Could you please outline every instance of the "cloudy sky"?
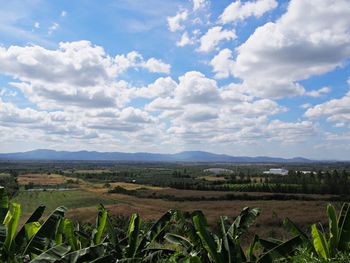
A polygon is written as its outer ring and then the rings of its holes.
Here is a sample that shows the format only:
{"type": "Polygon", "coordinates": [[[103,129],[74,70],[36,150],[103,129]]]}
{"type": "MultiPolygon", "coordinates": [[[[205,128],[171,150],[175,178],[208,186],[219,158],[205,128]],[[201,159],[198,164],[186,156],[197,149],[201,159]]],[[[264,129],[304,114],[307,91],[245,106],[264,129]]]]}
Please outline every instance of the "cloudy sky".
{"type": "Polygon", "coordinates": [[[344,0],[256,0],[249,1],[215,0],[154,0],[82,1],[0,0],[0,152],[13,152],[44,148],[61,150],[140,151],[170,153],[185,150],[202,150],[225,154],[256,156],[261,155],[286,157],[301,156],[318,159],[350,159],[350,0],[344,0]]]}

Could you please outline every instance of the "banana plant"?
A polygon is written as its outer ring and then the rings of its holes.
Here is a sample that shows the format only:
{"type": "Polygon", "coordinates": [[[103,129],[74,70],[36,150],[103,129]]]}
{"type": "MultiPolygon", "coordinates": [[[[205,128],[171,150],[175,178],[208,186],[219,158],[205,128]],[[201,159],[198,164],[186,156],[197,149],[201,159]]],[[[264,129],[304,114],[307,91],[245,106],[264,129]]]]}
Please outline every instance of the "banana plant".
{"type": "MultiPolygon", "coordinates": [[[[167,241],[176,245],[182,247],[182,251],[185,257],[183,258],[184,262],[213,262],[217,263],[228,262],[247,262],[247,260],[255,259],[254,252],[255,248],[256,250],[258,238],[254,238],[253,242],[249,248],[247,254],[244,252],[240,245],[239,239],[249,228],[253,224],[260,213],[260,209],[254,207],[253,209],[246,207],[242,211],[231,224],[229,217],[221,217],[219,227],[220,231],[217,235],[210,231],[208,225],[207,221],[204,215],[201,211],[196,211],[191,214],[192,218],[192,227],[188,226],[184,237],[178,234],[168,233],[165,237],[167,241]]],[[[183,216],[186,220],[186,215],[183,216]]]]}
{"type": "Polygon", "coordinates": [[[339,251],[344,252],[349,249],[350,235],[350,203],[345,203],[342,207],[338,217],[334,207],[330,203],[327,207],[327,212],[329,223],[329,233],[327,234],[321,226],[321,231],[317,225],[313,223],[311,232],[313,240],[313,244],[316,251],[319,257],[326,259],[330,259],[334,257],[339,251]]]}
{"type": "Polygon", "coordinates": [[[337,252],[346,252],[349,250],[350,236],[350,203],[344,203],[340,211],[338,217],[334,207],[330,203],[327,207],[328,225],[329,231],[327,234],[324,230],[323,226],[320,224],[313,224],[311,227],[311,240],[308,235],[298,228],[290,219],[286,218],[284,221],[284,226],[293,234],[299,236],[302,240],[304,245],[308,250],[314,254],[316,254],[321,258],[326,259],[330,259],[336,256],[337,252]]]}

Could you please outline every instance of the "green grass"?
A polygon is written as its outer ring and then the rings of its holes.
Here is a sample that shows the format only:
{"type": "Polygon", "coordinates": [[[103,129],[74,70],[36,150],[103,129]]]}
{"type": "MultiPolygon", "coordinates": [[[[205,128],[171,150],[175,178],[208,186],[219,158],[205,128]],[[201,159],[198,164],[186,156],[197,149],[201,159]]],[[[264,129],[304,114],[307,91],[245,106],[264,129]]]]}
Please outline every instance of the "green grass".
{"type": "Polygon", "coordinates": [[[22,212],[24,214],[29,214],[33,212],[39,205],[46,205],[46,211],[49,212],[53,211],[54,209],[63,204],[69,209],[84,207],[89,207],[98,205],[99,203],[108,204],[114,204],[118,202],[116,201],[102,198],[92,193],[79,190],[73,191],[31,191],[33,192],[25,191],[20,191],[13,201],[21,204],[22,212]]]}

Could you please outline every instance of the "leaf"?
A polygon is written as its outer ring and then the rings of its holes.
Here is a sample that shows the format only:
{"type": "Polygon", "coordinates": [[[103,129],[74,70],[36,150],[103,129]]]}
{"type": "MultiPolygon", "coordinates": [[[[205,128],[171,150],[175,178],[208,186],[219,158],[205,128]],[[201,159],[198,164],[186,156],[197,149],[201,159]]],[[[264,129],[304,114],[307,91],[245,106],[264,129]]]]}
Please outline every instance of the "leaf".
{"type": "Polygon", "coordinates": [[[63,232],[65,237],[66,243],[67,241],[73,251],[78,250],[80,249],[79,244],[79,242],[76,236],[75,235],[73,222],[71,220],[67,219],[63,219],[63,232]]]}
{"type": "Polygon", "coordinates": [[[142,251],[143,256],[142,261],[144,263],[156,263],[160,261],[160,259],[164,259],[166,257],[175,253],[175,251],[174,250],[166,249],[146,249],[142,251]]]}
{"type": "Polygon", "coordinates": [[[137,214],[133,214],[131,217],[128,230],[128,245],[127,250],[126,257],[131,258],[133,258],[135,255],[138,247],[139,241],[139,236],[141,221],[140,216],[137,214]]]}
{"type": "Polygon", "coordinates": [[[193,220],[194,226],[197,232],[197,234],[200,238],[204,248],[210,256],[213,261],[217,263],[219,263],[224,262],[222,257],[221,255],[217,253],[216,245],[214,239],[211,234],[210,234],[206,228],[206,223],[205,225],[206,220],[202,214],[199,214],[194,216],[192,220],[193,220]]]}
{"type": "Polygon", "coordinates": [[[228,231],[230,235],[231,235],[236,239],[238,238],[247,231],[250,226],[255,222],[256,218],[260,215],[261,209],[259,208],[253,208],[245,207],[241,212],[239,216],[238,215],[228,231]]]}
{"type": "Polygon", "coordinates": [[[169,210],[158,219],[157,222],[154,223],[150,229],[146,234],[146,237],[149,242],[151,242],[156,239],[157,239],[164,229],[170,222],[174,215],[174,210],[169,210]]]}
{"type": "Polygon", "coordinates": [[[339,243],[338,247],[340,251],[345,251],[347,248],[348,244],[350,241],[350,204],[348,203],[344,203],[340,212],[338,220],[339,234],[339,243]]]}
{"type": "Polygon", "coordinates": [[[1,187],[0,185],[0,222],[4,222],[3,221],[7,213],[9,206],[9,199],[4,187],[1,187]]]}
{"type": "Polygon", "coordinates": [[[70,251],[70,246],[69,246],[65,244],[61,244],[53,247],[44,252],[31,261],[29,262],[32,263],[52,263],[57,262],[65,255],[70,251]]]}
{"type": "Polygon", "coordinates": [[[158,219],[147,232],[144,237],[141,241],[139,246],[139,250],[141,250],[145,248],[151,243],[155,240],[159,240],[163,233],[165,228],[168,226],[174,214],[174,210],[169,210],[158,219]]]}
{"type": "Polygon", "coordinates": [[[98,214],[96,220],[96,230],[93,237],[93,244],[96,245],[101,243],[101,241],[102,235],[106,226],[107,218],[107,214],[108,216],[107,210],[102,206],[104,205],[100,204],[98,214]]]}
{"type": "Polygon", "coordinates": [[[201,257],[195,256],[190,256],[186,258],[179,262],[184,263],[202,263],[201,259],[199,258],[201,257]]]}
{"type": "Polygon", "coordinates": [[[299,236],[297,236],[292,238],[287,241],[280,244],[271,249],[261,256],[257,261],[257,263],[266,263],[275,262],[275,259],[279,259],[277,258],[282,257],[286,258],[293,253],[295,249],[303,243],[303,239],[299,236]]]}
{"type": "Polygon", "coordinates": [[[45,206],[39,206],[32,214],[17,234],[15,238],[16,247],[19,248],[24,244],[25,240],[25,235],[26,237],[25,230],[25,226],[30,223],[38,221],[41,217],[45,209],[45,206]]]}
{"type": "Polygon", "coordinates": [[[72,252],[63,256],[60,262],[74,263],[81,262],[90,262],[97,259],[101,257],[106,257],[106,245],[102,243],[98,245],[85,248],[72,252]]]}
{"type": "Polygon", "coordinates": [[[45,249],[47,249],[50,243],[51,242],[55,241],[57,232],[57,229],[61,219],[63,218],[65,213],[67,209],[66,208],[61,206],[61,207],[56,208],[52,214],[50,215],[37,232],[28,243],[23,253],[23,255],[25,255],[29,253],[32,253],[38,255],[42,253],[45,249]]]}
{"type": "Polygon", "coordinates": [[[189,240],[182,236],[175,234],[171,233],[167,233],[165,236],[165,239],[169,242],[176,245],[181,246],[184,248],[185,248],[186,251],[192,248],[193,246],[193,244],[189,240]]]}
{"type": "Polygon", "coordinates": [[[7,231],[6,239],[5,240],[4,245],[7,251],[9,251],[13,249],[13,244],[14,237],[16,233],[19,220],[21,212],[21,208],[19,204],[15,203],[11,203],[10,207],[4,220],[4,224],[6,225],[7,231]]]}
{"type": "Polygon", "coordinates": [[[304,241],[309,249],[314,249],[312,243],[308,237],[306,233],[305,233],[299,228],[288,218],[286,218],[283,222],[284,227],[288,230],[288,231],[296,236],[300,236],[304,241]]]}
{"type": "Polygon", "coordinates": [[[256,261],[256,256],[255,258],[254,251],[256,250],[257,246],[259,243],[259,236],[255,234],[254,237],[253,241],[249,247],[248,249],[247,256],[249,260],[249,261],[254,262],[252,261],[256,261]]]}
{"type": "Polygon", "coordinates": [[[233,242],[232,243],[232,239],[228,238],[228,235],[226,230],[226,226],[225,222],[227,218],[225,217],[220,217],[220,232],[222,237],[223,247],[225,249],[224,252],[226,253],[223,253],[225,256],[224,260],[229,263],[234,262],[235,256],[237,254],[235,250],[235,246],[233,242]]]}
{"type": "Polygon", "coordinates": [[[6,225],[2,224],[0,224],[0,244],[2,247],[6,239],[7,233],[7,229],[6,225]]]}
{"type": "Polygon", "coordinates": [[[27,240],[29,240],[37,233],[41,226],[42,225],[38,222],[30,222],[32,223],[28,223],[24,225],[25,233],[25,237],[26,235],[27,240]]]}
{"type": "Polygon", "coordinates": [[[327,244],[325,238],[324,234],[319,232],[315,223],[312,226],[312,234],[314,247],[316,251],[319,256],[325,259],[329,258],[329,252],[327,244]]]}
{"type": "Polygon", "coordinates": [[[327,211],[329,222],[329,231],[330,233],[328,246],[330,255],[328,256],[332,257],[335,255],[338,247],[339,233],[337,218],[335,208],[331,205],[329,204],[327,207],[327,211]]]}
{"type": "Polygon", "coordinates": [[[282,243],[283,242],[277,242],[269,240],[259,238],[259,242],[261,245],[265,250],[266,251],[268,251],[276,247],[282,243]]]}

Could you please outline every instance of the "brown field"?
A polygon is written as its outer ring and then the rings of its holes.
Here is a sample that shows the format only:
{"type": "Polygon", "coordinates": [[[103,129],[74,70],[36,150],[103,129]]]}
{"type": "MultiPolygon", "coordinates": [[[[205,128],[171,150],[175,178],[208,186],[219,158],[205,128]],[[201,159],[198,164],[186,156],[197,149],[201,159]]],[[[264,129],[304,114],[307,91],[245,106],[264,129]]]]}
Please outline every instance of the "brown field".
{"type": "MultiPolygon", "coordinates": [[[[288,217],[305,230],[313,223],[318,222],[326,223],[326,208],[327,202],[323,201],[236,201],[193,201],[179,202],[145,198],[141,199],[131,196],[119,194],[109,194],[103,193],[103,197],[107,199],[111,199],[118,202],[118,204],[106,206],[112,216],[122,215],[128,216],[134,213],[138,213],[142,216],[143,220],[154,220],[158,218],[169,209],[178,209],[184,211],[202,210],[207,217],[210,224],[215,226],[220,216],[224,215],[233,217],[238,215],[241,210],[245,207],[258,207],[263,210],[256,223],[252,228],[252,233],[256,233],[264,237],[270,237],[287,238],[287,233],[283,230],[282,223],[284,218],[288,217]]],[[[96,207],[81,207],[68,212],[68,216],[80,220],[94,222],[96,214],[96,207]]]]}
{"type": "MultiPolygon", "coordinates": [[[[287,235],[282,226],[282,222],[284,218],[288,217],[305,230],[309,226],[313,223],[320,221],[326,223],[326,208],[327,202],[323,201],[297,201],[293,200],[287,201],[243,201],[239,200],[227,201],[190,201],[180,202],[163,200],[159,199],[139,198],[132,196],[120,194],[111,194],[107,193],[108,189],[101,184],[93,184],[80,180],[79,187],[82,192],[90,195],[100,202],[105,203],[107,208],[112,216],[122,215],[127,216],[133,213],[138,213],[142,216],[143,220],[154,220],[158,218],[169,209],[178,209],[184,211],[202,210],[207,217],[210,224],[215,225],[220,216],[224,215],[229,216],[237,216],[243,207],[258,207],[263,210],[255,225],[251,228],[251,233],[256,233],[264,237],[273,236],[271,237],[285,238],[287,235]]],[[[224,195],[231,192],[182,190],[167,188],[154,187],[138,184],[117,182],[110,185],[114,186],[121,186],[129,190],[143,188],[147,189],[146,191],[183,197],[190,196],[213,196],[224,195]]],[[[68,212],[67,216],[78,220],[94,222],[96,217],[96,206],[89,198],[89,203],[76,201],[73,208],[68,212]]],[[[61,183],[71,178],[53,174],[52,175],[42,174],[28,174],[19,178],[20,184],[26,184],[31,182],[51,185],[49,184],[61,183]]],[[[249,193],[249,195],[265,195],[270,193],[249,193]]],[[[57,200],[57,206],[62,204],[57,200]]],[[[341,204],[335,204],[338,209],[341,204]]],[[[312,195],[317,198],[322,196],[312,195]]]]}
{"type": "Polygon", "coordinates": [[[26,174],[18,176],[18,183],[21,185],[25,185],[30,183],[46,185],[54,185],[63,183],[67,180],[69,179],[73,179],[74,178],[65,177],[61,175],[57,174],[49,174],[44,173],[40,174],[26,174]]]}

